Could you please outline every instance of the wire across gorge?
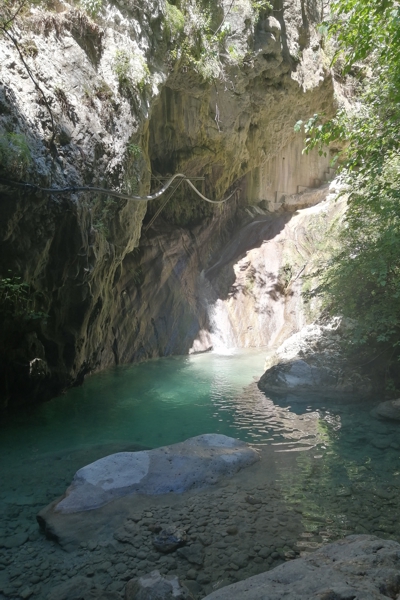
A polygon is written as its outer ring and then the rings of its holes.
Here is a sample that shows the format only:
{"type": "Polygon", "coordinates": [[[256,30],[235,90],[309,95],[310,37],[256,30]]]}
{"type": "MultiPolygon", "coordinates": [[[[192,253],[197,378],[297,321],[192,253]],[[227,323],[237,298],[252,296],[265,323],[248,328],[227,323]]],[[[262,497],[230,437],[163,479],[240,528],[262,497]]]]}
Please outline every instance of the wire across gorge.
{"type": "Polygon", "coordinates": [[[236,189],[223,199],[219,200],[213,200],[204,196],[184,174],[178,173],[170,178],[158,191],[152,194],[144,196],[138,196],[114,191],[103,188],[90,186],[69,186],[61,188],[48,188],[39,186],[35,184],[23,182],[16,182],[8,179],[0,178],[0,182],[10,186],[38,191],[48,194],[60,194],[68,192],[76,193],[77,192],[89,192],[100,193],[119,198],[139,202],[144,202],[156,199],[163,195],[176,179],[180,178],[180,180],[186,182],[201,199],[212,204],[221,204],[229,200],[236,193],[236,189]]]}

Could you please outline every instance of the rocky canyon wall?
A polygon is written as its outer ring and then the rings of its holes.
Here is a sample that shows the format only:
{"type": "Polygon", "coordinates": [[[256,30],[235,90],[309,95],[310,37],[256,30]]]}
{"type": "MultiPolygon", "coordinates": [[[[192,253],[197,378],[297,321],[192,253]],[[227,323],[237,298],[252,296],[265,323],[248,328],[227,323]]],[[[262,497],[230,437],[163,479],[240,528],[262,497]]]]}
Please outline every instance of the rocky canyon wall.
{"type": "Polygon", "coordinates": [[[318,17],[313,1],[295,0],[276,2],[273,9],[257,13],[249,0],[220,1],[211,5],[214,31],[223,23],[227,33],[219,43],[218,55],[204,53],[189,60],[179,48],[193,33],[200,6],[190,2],[184,33],[172,31],[170,6],[162,1],[146,0],[139,4],[127,0],[108,4],[95,19],[67,2],[54,2],[50,11],[35,7],[14,25],[12,32],[31,74],[23,64],[14,43],[4,35],[0,40],[0,151],[1,200],[0,241],[2,365],[0,371],[2,407],[43,399],[83,380],[86,374],[117,363],[188,351],[201,330],[210,324],[198,286],[198,274],[217,262],[215,258],[237,229],[251,219],[245,204],[277,200],[282,210],[281,186],[286,194],[323,177],[328,164],[311,157],[309,163],[299,160],[301,141],[295,139],[294,123],[319,111],[332,112],[334,105],[333,85],[315,27],[318,17]],[[237,186],[235,197],[221,208],[206,204],[182,184],[152,226],[147,226],[161,202],[137,203],[101,194],[68,192],[60,195],[46,194],[31,188],[15,190],[8,180],[27,181],[46,187],[92,185],[146,195],[158,179],[180,171],[191,177],[205,177],[198,184],[206,195],[218,199],[237,186]],[[8,293],[12,284],[20,295],[19,304],[10,305],[8,293]],[[286,158],[285,170],[278,165],[286,158]]]}

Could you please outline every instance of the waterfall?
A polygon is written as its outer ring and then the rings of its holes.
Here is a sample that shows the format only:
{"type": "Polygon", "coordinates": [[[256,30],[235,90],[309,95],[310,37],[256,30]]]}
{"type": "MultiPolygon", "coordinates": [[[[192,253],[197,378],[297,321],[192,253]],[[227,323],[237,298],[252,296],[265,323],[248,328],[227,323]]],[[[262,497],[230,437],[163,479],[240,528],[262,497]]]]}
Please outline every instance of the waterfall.
{"type": "Polygon", "coordinates": [[[207,309],[210,325],[210,334],[213,350],[219,353],[230,353],[231,350],[238,347],[236,338],[229,314],[227,304],[222,299],[217,299],[216,301],[207,305],[207,309]]]}

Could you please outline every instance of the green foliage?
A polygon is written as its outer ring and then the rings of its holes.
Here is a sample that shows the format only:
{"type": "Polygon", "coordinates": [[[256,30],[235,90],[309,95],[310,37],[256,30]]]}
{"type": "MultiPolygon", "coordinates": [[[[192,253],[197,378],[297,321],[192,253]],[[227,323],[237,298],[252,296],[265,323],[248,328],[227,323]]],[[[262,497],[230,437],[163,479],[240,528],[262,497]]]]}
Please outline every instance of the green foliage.
{"type": "Polygon", "coordinates": [[[121,88],[131,92],[136,88],[142,91],[147,83],[149,82],[150,72],[146,62],[141,54],[132,54],[124,49],[118,49],[115,54],[113,64],[113,69],[121,88]]]}
{"type": "MultiPolygon", "coordinates": [[[[173,61],[178,61],[181,67],[191,67],[206,81],[212,81],[222,76],[223,72],[223,66],[219,55],[227,51],[226,44],[231,33],[230,26],[226,19],[229,12],[234,9],[233,5],[229,8],[222,21],[216,13],[215,6],[212,2],[187,1],[181,2],[180,10],[167,4],[167,14],[166,19],[171,38],[174,38],[175,45],[169,53],[173,61]],[[171,23],[173,14],[176,27],[172,27],[171,23]],[[218,27],[214,21],[219,20],[218,27]]],[[[239,62],[243,59],[236,51],[228,51],[231,62],[239,62]]]]}
{"type": "Polygon", "coordinates": [[[338,49],[333,60],[343,59],[344,71],[350,72],[360,60],[368,67],[369,75],[362,83],[357,103],[350,112],[340,111],[331,121],[315,114],[308,122],[295,124],[298,131],[304,129],[306,136],[306,152],[317,147],[320,153],[326,153],[328,144],[341,148],[341,179],[348,198],[348,208],[344,228],[340,234],[338,247],[329,261],[320,267],[321,284],[317,292],[322,294],[330,311],[355,318],[358,324],[355,330],[355,344],[391,345],[395,356],[400,354],[400,100],[400,5],[393,0],[334,0],[332,17],[325,25],[330,36],[335,36],[338,49]]]}
{"type": "Polygon", "coordinates": [[[95,207],[95,214],[93,224],[94,229],[100,233],[106,238],[110,236],[109,223],[113,217],[118,204],[114,198],[109,197],[103,202],[95,207]]]}
{"type": "Polygon", "coordinates": [[[288,263],[284,263],[280,269],[279,272],[279,279],[285,289],[288,287],[292,279],[293,275],[293,267],[292,265],[288,263]]]}
{"type": "Polygon", "coordinates": [[[185,18],[182,12],[175,6],[166,1],[165,5],[166,7],[166,21],[171,38],[175,38],[176,37],[183,32],[185,23],[185,18]]]}
{"type": "Polygon", "coordinates": [[[13,177],[20,178],[24,175],[32,162],[31,153],[26,137],[22,134],[8,132],[10,133],[0,134],[0,170],[4,170],[9,175],[13,177]]]}
{"type": "Polygon", "coordinates": [[[127,150],[128,154],[131,158],[137,159],[141,154],[142,152],[140,146],[137,146],[139,145],[133,143],[129,143],[127,146],[127,150]]]}
{"type": "Polygon", "coordinates": [[[99,80],[96,84],[94,90],[94,95],[100,100],[104,102],[112,102],[114,99],[114,94],[112,90],[105,80],[99,80]]]}
{"type": "Polygon", "coordinates": [[[22,281],[21,277],[15,276],[11,274],[7,277],[0,278],[0,315],[2,318],[11,319],[15,321],[27,321],[42,320],[46,319],[48,315],[34,310],[34,298],[29,285],[22,281]]]}
{"type": "Polygon", "coordinates": [[[233,63],[239,64],[242,63],[244,56],[238,51],[237,47],[231,44],[232,45],[229,45],[227,49],[230,57],[233,63]]]}
{"type": "Polygon", "coordinates": [[[271,12],[273,9],[272,3],[267,0],[252,0],[251,4],[254,12],[254,18],[256,22],[257,22],[259,18],[262,11],[266,11],[271,12]]]}
{"type": "Polygon", "coordinates": [[[100,13],[102,11],[103,5],[103,0],[80,0],[80,3],[82,7],[85,11],[87,13],[93,18],[97,17],[100,13]]]}
{"type": "Polygon", "coordinates": [[[113,65],[113,69],[116,76],[120,85],[124,85],[129,81],[130,61],[130,55],[125,49],[121,49],[116,51],[114,58],[113,65]]]}
{"type": "Polygon", "coordinates": [[[229,39],[233,34],[228,18],[229,14],[244,10],[248,11],[249,19],[253,24],[258,21],[261,13],[272,11],[272,4],[267,0],[253,0],[249,6],[235,0],[231,3],[225,4],[225,12],[222,21],[219,7],[210,0],[177,0],[176,5],[166,1],[166,23],[170,38],[175,43],[170,51],[170,58],[184,68],[190,67],[195,71],[206,81],[213,81],[219,78],[224,78],[224,62],[221,58],[228,59],[229,64],[242,64],[244,57],[244,53],[240,52],[233,44],[229,44],[229,39]]]}

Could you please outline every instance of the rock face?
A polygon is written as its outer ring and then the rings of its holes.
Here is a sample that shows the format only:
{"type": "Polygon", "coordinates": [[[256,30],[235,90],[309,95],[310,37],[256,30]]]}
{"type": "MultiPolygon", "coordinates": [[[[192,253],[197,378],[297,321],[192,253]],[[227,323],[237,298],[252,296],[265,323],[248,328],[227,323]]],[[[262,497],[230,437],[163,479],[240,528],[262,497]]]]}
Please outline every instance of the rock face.
{"type": "Polygon", "coordinates": [[[67,489],[65,497],[54,506],[54,511],[61,513],[73,513],[98,508],[118,497],[137,494],[154,495],[170,493],[181,493],[189,489],[202,487],[216,483],[223,477],[231,476],[239,470],[258,461],[258,453],[243,442],[220,434],[204,434],[180,443],[148,451],[116,453],[99,460],[79,470],[75,475],[71,486],[67,489]]]}
{"type": "MultiPolygon", "coordinates": [[[[152,175],[165,176],[181,170],[191,177],[205,177],[204,192],[218,199],[235,183],[242,191],[221,213],[182,188],[176,193],[154,225],[144,234],[142,225],[147,203],[118,201],[106,195],[69,193],[54,196],[27,189],[19,192],[1,182],[0,274],[29,285],[29,299],[17,307],[1,307],[1,381],[3,406],[50,397],[71,384],[81,382],[87,373],[118,363],[188,350],[205,323],[190,284],[190,269],[195,262],[199,272],[207,267],[213,252],[219,251],[244,214],[239,208],[250,202],[265,202],[265,209],[290,194],[323,179],[328,160],[311,157],[302,159],[293,146],[293,123],[320,110],[333,111],[333,86],[314,25],[320,15],[299,0],[280,5],[273,17],[263,10],[256,19],[251,1],[241,2],[233,11],[231,1],[221,0],[213,6],[214,31],[224,21],[228,32],[214,70],[208,71],[176,52],[179,40],[171,30],[165,3],[147,0],[139,7],[129,0],[123,3],[104,3],[104,11],[94,20],[68,3],[59,4],[57,13],[35,8],[18,23],[18,39],[32,73],[44,91],[52,117],[22,64],[15,48],[4,35],[0,41],[0,133],[3,146],[14,149],[6,156],[1,153],[0,176],[9,180],[22,179],[48,187],[91,184],[141,194],[149,193],[152,175]],[[161,305],[152,301],[160,289],[169,299],[161,305]],[[179,292],[169,294],[178,281],[179,292]]],[[[147,222],[161,204],[155,203],[148,208],[147,222]]]]}
{"type": "Polygon", "coordinates": [[[373,409],[372,414],[376,417],[382,419],[389,420],[400,421],[400,399],[395,400],[391,400],[383,402],[373,409]]]}
{"type": "Polygon", "coordinates": [[[356,366],[349,365],[341,350],[340,342],[342,338],[351,335],[352,324],[338,317],[326,325],[314,324],[304,327],[301,331],[287,339],[278,349],[270,361],[276,364],[268,369],[260,379],[258,384],[261,391],[285,394],[293,394],[303,396],[317,395],[327,397],[340,397],[344,396],[359,397],[366,396],[372,392],[372,386],[367,376],[356,366]]]}
{"type": "Polygon", "coordinates": [[[373,536],[363,535],[355,535],[324,547],[304,558],[297,559],[281,565],[271,571],[255,576],[243,581],[223,588],[207,596],[206,600],[264,600],[383,600],[389,598],[397,598],[400,591],[399,567],[400,563],[400,544],[391,540],[382,540],[373,536]]]}
{"type": "Polygon", "coordinates": [[[335,201],[336,188],[334,183],[309,195],[319,204],[293,214],[287,212],[280,215],[258,214],[246,225],[233,235],[214,263],[204,271],[199,285],[209,316],[208,336],[199,336],[192,350],[212,346],[217,349],[264,346],[270,348],[275,347],[294,332],[299,330],[313,318],[316,307],[305,301],[302,293],[306,276],[310,276],[317,261],[322,255],[328,232],[335,222],[340,221],[345,209],[345,201],[335,201]]]}

